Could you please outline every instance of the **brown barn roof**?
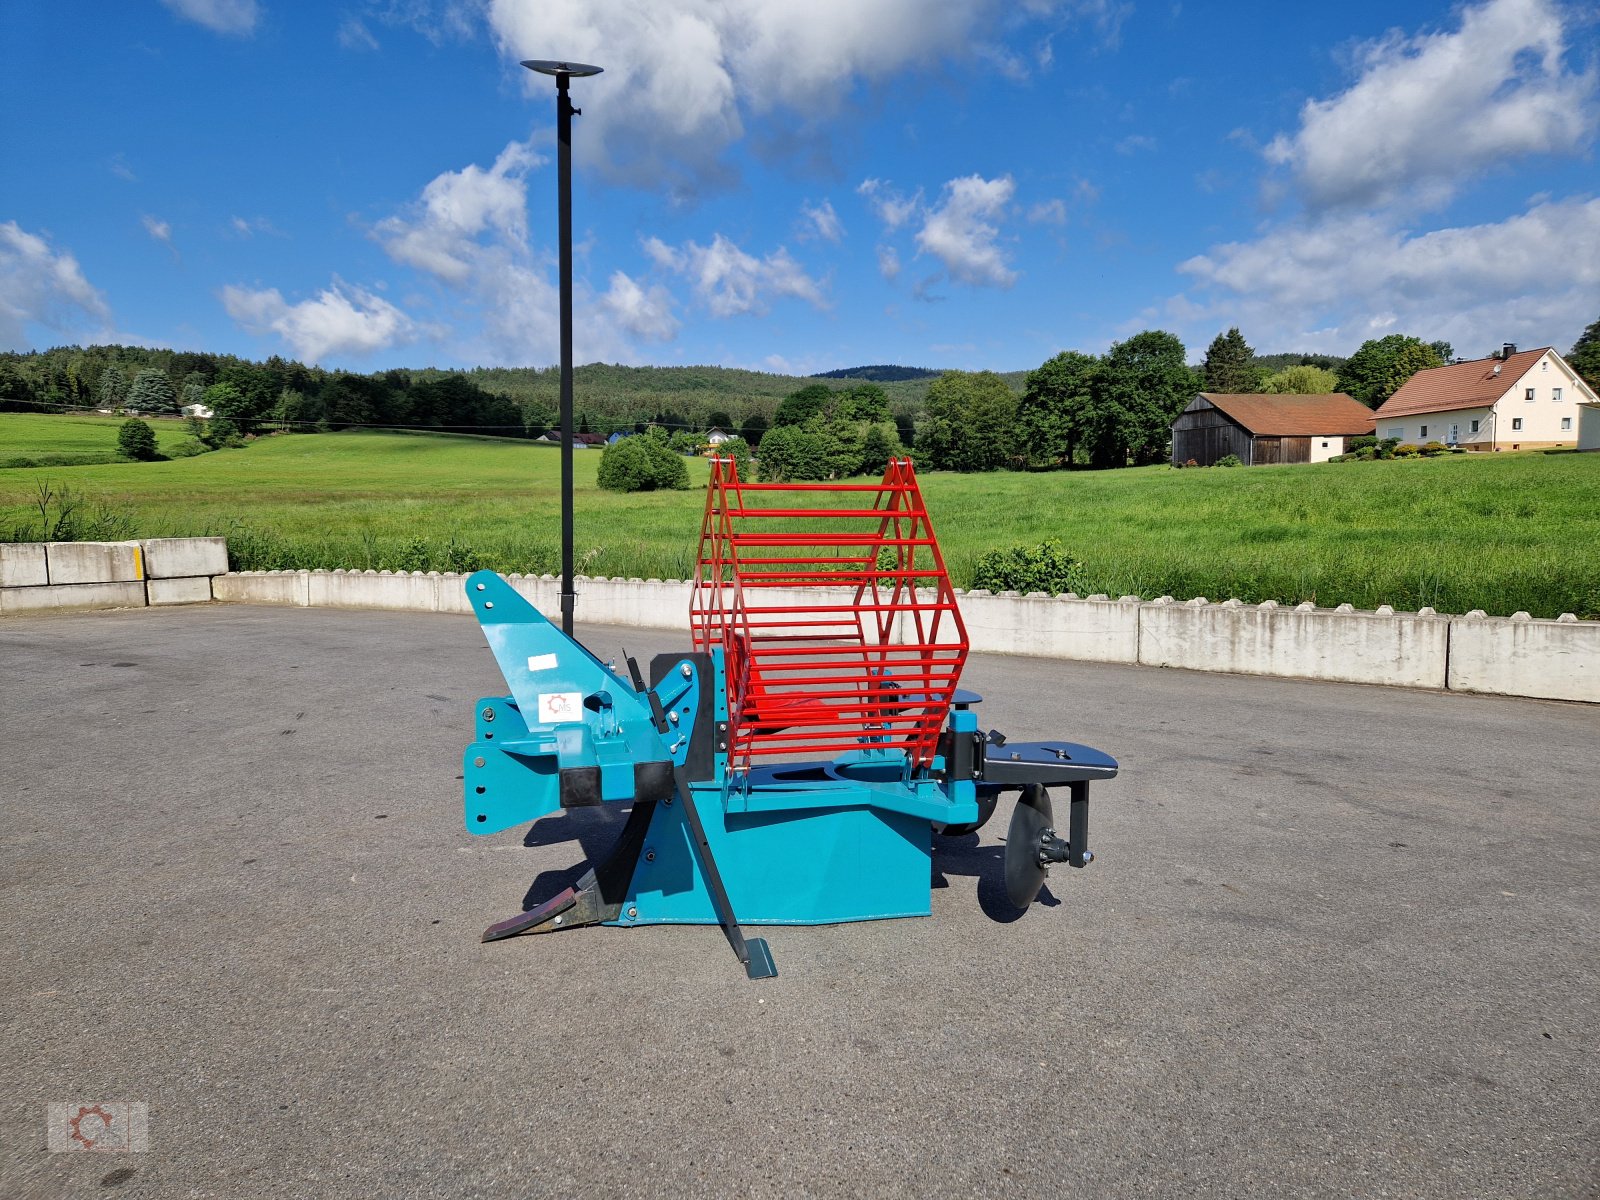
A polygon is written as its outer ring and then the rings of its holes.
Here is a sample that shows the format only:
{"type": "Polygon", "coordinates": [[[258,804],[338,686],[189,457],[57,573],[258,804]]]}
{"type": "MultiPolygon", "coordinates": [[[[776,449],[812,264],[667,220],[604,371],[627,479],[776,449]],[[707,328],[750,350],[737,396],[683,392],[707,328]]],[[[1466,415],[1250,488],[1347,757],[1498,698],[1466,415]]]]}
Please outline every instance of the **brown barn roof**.
{"type": "Polygon", "coordinates": [[[1493,406],[1551,347],[1519,352],[1502,361],[1493,358],[1474,360],[1417,372],[1375,411],[1380,418],[1400,417],[1416,414],[1493,406]]]}
{"type": "Polygon", "coordinates": [[[1259,436],[1334,436],[1371,434],[1374,430],[1374,413],[1358,401],[1343,393],[1308,395],[1286,394],[1227,394],[1199,393],[1202,397],[1253,434],[1259,436]]]}

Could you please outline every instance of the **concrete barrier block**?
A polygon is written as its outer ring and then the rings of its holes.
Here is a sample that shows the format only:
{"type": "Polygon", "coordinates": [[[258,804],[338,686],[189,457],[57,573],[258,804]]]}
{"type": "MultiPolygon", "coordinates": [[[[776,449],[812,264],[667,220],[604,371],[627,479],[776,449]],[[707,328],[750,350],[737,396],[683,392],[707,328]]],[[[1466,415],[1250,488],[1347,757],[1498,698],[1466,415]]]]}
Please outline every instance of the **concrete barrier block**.
{"type": "Polygon", "coordinates": [[[444,573],[437,576],[437,611],[450,614],[471,615],[473,610],[465,589],[466,574],[444,573]]]}
{"type": "Polygon", "coordinates": [[[245,572],[222,575],[212,578],[212,595],[215,600],[221,602],[307,606],[306,572],[245,572]]]}
{"type": "Polygon", "coordinates": [[[1037,593],[1021,596],[1011,592],[993,596],[982,592],[968,592],[958,598],[972,650],[1086,661],[1133,663],[1139,661],[1140,605],[1134,600],[1070,599],[1037,593]]]}
{"type": "Polygon", "coordinates": [[[374,572],[314,571],[308,575],[308,602],[311,606],[324,607],[434,612],[438,610],[438,578],[423,575],[395,574],[374,572]]]}
{"type": "Polygon", "coordinates": [[[49,584],[79,584],[142,581],[145,577],[142,549],[137,541],[121,542],[46,542],[46,550],[49,584]]]}
{"type": "Polygon", "coordinates": [[[1148,604],[1140,607],[1139,662],[1146,665],[1399,686],[1444,688],[1451,623],[1441,618],[1308,609],[1303,605],[1293,610],[1217,606],[1192,601],[1186,604],[1148,604]]]}
{"type": "Polygon", "coordinates": [[[578,593],[575,615],[582,622],[681,631],[687,631],[691,584],[686,581],[671,581],[617,578],[606,580],[586,580],[576,585],[578,593]]]}
{"type": "Polygon", "coordinates": [[[0,589],[0,614],[6,615],[57,609],[90,609],[146,607],[145,584],[141,581],[111,582],[0,589]]]}
{"type": "Polygon", "coordinates": [[[186,578],[152,578],[146,583],[148,602],[151,606],[177,604],[207,603],[212,600],[212,578],[209,574],[186,578]]]}
{"type": "Polygon", "coordinates": [[[1600,703],[1600,622],[1568,620],[1456,618],[1449,622],[1449,686],[1451,690],[1600,703]]]}
{"type": "Polygon", "coordinates": [[[43,543],[0,543],[0,587],[44,586],[49,582],[45,547],[43,543]]]}
{"type": "Polygon", "coordinates": [[[220,537],[194,537],[186,538],[147,539],[140,543],[144,552],[146,574],[149,579],[180,578],[220,575],[228,572],[228,558],[225,538],[220,537]]]}

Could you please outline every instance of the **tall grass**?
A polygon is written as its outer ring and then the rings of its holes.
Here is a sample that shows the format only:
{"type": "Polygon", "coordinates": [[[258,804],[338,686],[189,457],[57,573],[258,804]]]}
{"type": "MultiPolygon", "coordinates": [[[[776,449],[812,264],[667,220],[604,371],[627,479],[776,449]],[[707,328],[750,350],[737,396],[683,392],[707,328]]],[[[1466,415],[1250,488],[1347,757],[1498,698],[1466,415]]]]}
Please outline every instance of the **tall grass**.
{"type": "MultiPolygon", "coordinates": [[[[977,557],[991,548],[1057,539],[1083,564],[1085,588],[1098,593],[1268,600],[1465,611],[1600,614],[1600,454],[1508,455],[1176,472],[1164,468],[1044,474],[924,475],[921,485],[957,586],[970,586],[977,557]]],[[[249,447],[170,462],[77,467],[66,470],[0,470],[0,535],[28,519],[37,478],[65,480],[97,505],[126,515],[137,536],[224,535],[236,569],[317,568],[554,572],[559,569],[559,452],[523,443],[354,432],[264,438],[249,447]]],[[[597,575],[685,578],[693,570],[704,498],[705,463],[691,462],[691,491],[613,495],[594,485],[599,452],[576,454],[576,543],[580,572],[597,575]]],[[[0,436],[15,417],[0,413],[0,436]]]]}

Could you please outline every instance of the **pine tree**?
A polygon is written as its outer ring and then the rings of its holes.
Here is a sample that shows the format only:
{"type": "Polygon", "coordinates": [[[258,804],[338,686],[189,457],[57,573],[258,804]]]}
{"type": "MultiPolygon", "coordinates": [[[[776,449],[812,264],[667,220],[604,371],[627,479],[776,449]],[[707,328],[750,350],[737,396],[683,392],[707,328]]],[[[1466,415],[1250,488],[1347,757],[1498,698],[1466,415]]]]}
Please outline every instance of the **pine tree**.
{"type": "Polygon", "coordinates": [[[129,386],[127,378],[121,369],[115,366],[108,366],[100,376],[96,392],[97,407],[115,411],[123,407],[127,399],[129,386]]]}
{"type": "Polygon", "coordinates": [[[126,457],[138,461],[151,461],[157,456],[157,444],[153,429],[145,422],[134,417],[126,421],[119,428],[118,441],[119,449],[126,457]]]}
{"type": "Polygon", "coordinates": [[[1566,361],[1593,390],[1600,393],[1600,319],[1596,319],[1583,331],[1566,356],[1566,361]]]}
{"type": "Polygon", "coordinates": [[[1255,353],[1245,340],[1237,327],[1230,327],[1225,334],[1219,334],[1209,346],[1202,369],[1202,373],[1205,391],[1221,394],[1252,394],[1260,389],[1258,375],[1251,363],[1255,353]]]}
{"type": "Polygon", "coordinates": [[[170,380],[164,371],[147,367],[137,373],[127,400],[127,407],[142,412],[171,413],[178,411],[177,395],[170,380]]]}

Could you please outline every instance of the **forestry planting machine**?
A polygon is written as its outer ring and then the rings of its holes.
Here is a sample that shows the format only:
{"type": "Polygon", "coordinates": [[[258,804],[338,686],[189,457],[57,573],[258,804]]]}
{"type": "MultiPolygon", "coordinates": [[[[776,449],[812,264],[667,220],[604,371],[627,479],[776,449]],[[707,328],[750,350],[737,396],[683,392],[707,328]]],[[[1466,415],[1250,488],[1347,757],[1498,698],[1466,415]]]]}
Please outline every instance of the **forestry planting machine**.
{"type": "Polygon", "coordinates": [[[1116,776],[1117,762],[1097,750],[1063,741],[1015,742],[978,728],[975,694],[958,688],[969,641],[910,460],[890,461],[881,482],[746,483],[730,458],[713,459],[689,618],[694,651],[655,657],[648,685],[631,657],[624,677],[546,619],[499,575],[482,570],[466,579],[467,594],[511,693],[481,700],[463,770],[466,829],[494,834],[569,807],[614,803],[632,806],[618,842],[576,885],[485,931],[483,941],[586,925],[720,924],[751,979],[777,973],[765,939],[746,937],[742,925],[804,925],[930,914],[933,836],[971,833],[991,817],[1001,792],[1019,792],[1004,852],[1005,892],[1018,909],[1033,904],[1053,863],[1087,866],[1089,782],[1116,776]],[[1058,834],[1047,787],[1069,788],[1066,836],[1058,834]]]}

